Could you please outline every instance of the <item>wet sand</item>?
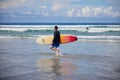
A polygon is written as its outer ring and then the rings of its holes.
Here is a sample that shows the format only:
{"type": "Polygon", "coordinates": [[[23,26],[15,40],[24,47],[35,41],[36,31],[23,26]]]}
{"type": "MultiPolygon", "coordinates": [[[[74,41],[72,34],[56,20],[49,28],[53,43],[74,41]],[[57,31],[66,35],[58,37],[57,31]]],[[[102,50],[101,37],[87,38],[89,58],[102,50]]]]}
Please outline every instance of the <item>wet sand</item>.
{"type": "Polygon", "coordinates": [[[119,51],[120,53],[119,47],[120,49],[120,43],[112,43],[92,42],[76,42],[65,45],[61,45],[60,50],[61,48],[61,52],[65,55],[62,57],[55,57],[53,52],[50,49],[49,51],[49,46],[39,45],[34,41],[36,40],[24,39],[0,39],[0,80],[120,80],[120,56],[119,51]]]}

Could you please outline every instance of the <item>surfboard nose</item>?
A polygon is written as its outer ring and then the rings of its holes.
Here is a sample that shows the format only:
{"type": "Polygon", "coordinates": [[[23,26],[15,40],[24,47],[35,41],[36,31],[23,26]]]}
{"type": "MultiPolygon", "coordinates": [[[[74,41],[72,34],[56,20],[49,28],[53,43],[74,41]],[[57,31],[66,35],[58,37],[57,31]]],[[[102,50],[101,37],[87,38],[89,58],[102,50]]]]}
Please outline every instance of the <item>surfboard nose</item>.
{"type": "Polygon", "coordinates": [[[79,40],[77,39],[79,38],[75,37],[75,41],[79,40]]]}
{"type": "Polygon", "coordinates": [[[71,41],[74,42],[72,41],[77,41],[78,38],[75,36],[71,36],[71,41]]]}

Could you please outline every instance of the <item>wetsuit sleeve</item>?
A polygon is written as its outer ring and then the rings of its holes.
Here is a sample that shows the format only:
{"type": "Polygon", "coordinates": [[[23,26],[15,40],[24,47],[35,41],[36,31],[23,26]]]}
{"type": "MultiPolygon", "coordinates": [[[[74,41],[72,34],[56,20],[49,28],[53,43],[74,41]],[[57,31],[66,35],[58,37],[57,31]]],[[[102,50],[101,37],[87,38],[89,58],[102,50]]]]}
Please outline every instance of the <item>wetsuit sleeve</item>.
{"type": "Polygon", "coordinates": [[[56,31],[55,30],[54,34],[52,43],[53,41],[54,43],[57,35],[56,31]]]}

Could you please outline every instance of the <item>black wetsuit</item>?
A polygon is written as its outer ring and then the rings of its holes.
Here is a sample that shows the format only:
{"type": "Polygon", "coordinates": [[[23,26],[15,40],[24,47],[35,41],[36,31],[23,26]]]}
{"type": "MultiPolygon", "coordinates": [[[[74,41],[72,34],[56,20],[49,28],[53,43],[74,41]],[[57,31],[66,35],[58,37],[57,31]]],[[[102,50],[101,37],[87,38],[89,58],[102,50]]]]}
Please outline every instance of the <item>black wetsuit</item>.
{"type": "Polygon", "coordinates": [[[60,43],[60,33],[57,29],[54,33],[54,37],[52,42],[55,43],[61,44],[60,43]]]}

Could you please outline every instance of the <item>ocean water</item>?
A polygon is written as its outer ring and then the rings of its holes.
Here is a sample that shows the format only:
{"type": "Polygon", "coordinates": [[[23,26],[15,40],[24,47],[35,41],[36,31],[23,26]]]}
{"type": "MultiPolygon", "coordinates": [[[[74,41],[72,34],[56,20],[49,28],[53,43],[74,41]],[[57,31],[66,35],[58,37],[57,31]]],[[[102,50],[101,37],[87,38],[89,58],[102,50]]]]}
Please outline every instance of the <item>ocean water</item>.
{"type": "Polygon", "coordinates": [[[82,24],[81,22],[81,24],[77,23],[58,23],[54,24],[56,23],[50,24],[51,23],[37,24],[31,24],[33,23],[29,24],[27,23],[25,24],[1,24],[0,27],[0,38],[23,38],[36,39],[38,37],[45,35],[53,35],[53,29],[55,25],[58,25],[59,29],[62,35],[63,34],[70,34],[75,35],[80,39],[78,40],[85,41],[99,41],[116,42],[120,42],[120,24],[101,24],[103,23],[99,24],[95,23],[94,24],[90,23],[92,24],[87,23],[82,24]]]}
{"type": "Polygon", "coordinates": [[[65,23],[57,24],[31,24],[33,23],[29,24],[25,23],[27,24],[1,24],[0,27],[0,80],[120,80],[120,28],[120,24],[77,24],[73,23],[69,24],[65,23]],[[61,34],[70,34],[78,36],[78,40],[74,42],[68,44],[64,44],[60,45],[60,50],[62,54],[63,52],[64,57],[55,57],[55,52],[54,52],[49,49],[49,45],[41,45],[36,43],[36,38],[40,37],[44,35],[53,35],[54,30],[53,29],[55,25],[58,25],[60,30],[61,34]]]}

